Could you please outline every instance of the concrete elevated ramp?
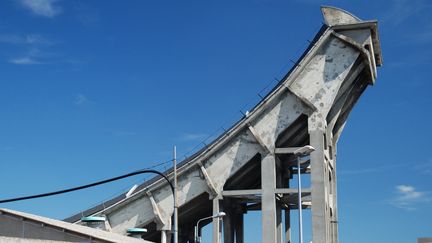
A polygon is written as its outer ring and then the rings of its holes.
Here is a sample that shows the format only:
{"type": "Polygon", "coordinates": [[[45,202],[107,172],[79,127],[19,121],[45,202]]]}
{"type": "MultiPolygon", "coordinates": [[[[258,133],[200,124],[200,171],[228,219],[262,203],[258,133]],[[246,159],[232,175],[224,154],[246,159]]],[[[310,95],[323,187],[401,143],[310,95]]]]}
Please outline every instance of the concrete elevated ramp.
{"type": "MultiPolygon", "coordinates": [[[[294,67],[272,91],[243,118],[213,142],[180,164],[178,170],[179,232],[180,242],[193,242],[193,227],[199,218],[208,216],[223,210],[227,215],[224,219],[222,228],[219,220],[213,220],[213,242],[220,242],[221,233],[219,229],[224,229],[224,242],[243,242],[243,214],[250,210],[262,210],[262,243],[290,242],[290,230],[289,219],[284,227],[282,217],[290,218],[290,212],[299,208],[311,209],[313,243],[338,242],[336,172],[336,160],[337,142],[350,112],[356,102],[367,87],[375,82],[377,74],[377,67],[382,64],[381,52],[376,21],[364,21],[343,10],[330,7],[322,7],[325,24],[294,67]],[[311,188],[303,188],[303,203],[299,206],[296,199],[297,188],[289,188],[297,169],[293,151],[303,145],[311,145],[316,149],[302,165],[301,174],[310,174],[311,188]]],[[[124,235],[128,227],[146,227],[150,231],[144,238],[158,242],[165,239],[171,229],[173,208],[172,196],[168,183],[157,177],[141,186],[131,197],[121,195],[104,204],[85,211],[83,215],[103,215],[107,217],[112,232],[124,235]]],[[[82,214],[65,219],[70,222],[78,223],[82,214]]],[[[172,169],[165,173],[172,178],[172,169]]]]}

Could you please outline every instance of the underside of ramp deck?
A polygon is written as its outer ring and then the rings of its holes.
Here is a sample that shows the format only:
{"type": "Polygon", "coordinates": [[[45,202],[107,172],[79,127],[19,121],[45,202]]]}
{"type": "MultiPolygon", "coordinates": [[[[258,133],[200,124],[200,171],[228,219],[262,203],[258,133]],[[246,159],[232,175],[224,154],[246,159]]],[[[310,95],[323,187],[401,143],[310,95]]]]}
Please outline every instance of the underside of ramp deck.
{"type": "MultiPolygon", "coordinates": [[[[356,102],[367,87],[375,82],[378,67],[382,64],[381,52],[376,21],[364,21],[343,10],[331,7],[322,7],[325,23],[295,66],[272,91],[243,118],[209,145],[178,165],[179,242],[193,242],[194,226],[199,219],[223,211],[227,214],[222,221],[218,219],[204,221],[201,226],[213,222],[213,242],[243,242],[243,215],[252,210],[260,210],[262,215],[262,243],[290,242],[290,213],[300,208],[311,210],[312,238],[314,243],[338,242],[338,221],[336,179],[336,160],[337,142],[349,114],[356,102]],[[312,145],[315,149],[299,168],[303,176],[310,178],[310,187],[302,189],[302,206],[297,203],[297,188],[293,186],[293,174],[297,173],[296,159],[292,152],[303,145],[312,145]]],[[[134,227],[145,227],[149,231],[143,238],[157,242],[169,242],[171,238],[173,199],[170,187],[162,178],[156,177],[140,186],[132,196],[121,195],[101,205],[65,220],[80,224],[80,216],[101,215],[106,217],[109,231],[126,235],[126,229],[134,227]]],[[[172,179],[174,171],[170,170],[165,174],[172,179]]]]}

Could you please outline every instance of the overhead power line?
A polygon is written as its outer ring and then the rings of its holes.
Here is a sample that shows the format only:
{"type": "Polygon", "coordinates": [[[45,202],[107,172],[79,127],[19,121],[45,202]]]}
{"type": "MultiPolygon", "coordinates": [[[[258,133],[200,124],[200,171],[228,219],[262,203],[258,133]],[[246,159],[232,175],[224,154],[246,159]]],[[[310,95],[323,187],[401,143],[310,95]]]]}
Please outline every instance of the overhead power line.
{"type": "Polygon", "coordinates": [[[39,194],[33,195],[14,198],[0,200],[0,204],[3,203],[7,203],[11,202],[27,200],[32,199],[45,197],[57,195],[71,192],[93,187],[111,182],[126,178],[128,177],[146,173],[152,173],[157,174],[164,178],[169,184],[173,193],[174,193],[174,188],[172,184],[166,176],[162,173],[158,171],[149,169],[151,170],[143,169],[145,170],[139,170],[119,176],[104,180],[76,187],[66,189],[57,191],[39,194]]]}

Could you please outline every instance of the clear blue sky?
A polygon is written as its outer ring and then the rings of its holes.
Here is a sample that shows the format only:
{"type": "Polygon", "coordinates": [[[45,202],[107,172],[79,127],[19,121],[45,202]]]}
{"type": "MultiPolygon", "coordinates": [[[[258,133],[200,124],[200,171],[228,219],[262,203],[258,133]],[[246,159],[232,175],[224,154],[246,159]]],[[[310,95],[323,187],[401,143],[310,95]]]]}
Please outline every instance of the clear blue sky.
{"type": "MultiPolygon", "coordinates": [[[[181,156],[186,155],[205,139],[218,133],[221,126],[228,127],[241,116],[239,109],[246,110],[258,101],[258,93],[275,78],[281,78],[291,67],[290,59],[296,60],[319,28],[322,21],[319,6],[323,4],[341,7],[364,19],[378,19],[384,62],[374,87],[369,87],[351,114],[338,147],[338,182],[340,242],[388,242],[399,243],[414,242],[419,236],[432,236],[432,154],[431,150],[432,60],[432,2],[424,0],[312,1],[274,1],[266,0],[244,1],[99,1],[9,0],[0,2],[0,115],[0,199],[60,189],[106,178],[150,166],[171,159],[172,145],[177,145],[181,156]]],[[[89,190],[51,198],[8,204],[1,206],[56,218],[63,218],[127,190],[132,185],[145,179],[141,177],[89,190]]],[[[248,235],[249,242],[260,242],[252,230],[248,235]]],[[[251,215],[252,221],[258,221],[258,216],[251,215]]]]}

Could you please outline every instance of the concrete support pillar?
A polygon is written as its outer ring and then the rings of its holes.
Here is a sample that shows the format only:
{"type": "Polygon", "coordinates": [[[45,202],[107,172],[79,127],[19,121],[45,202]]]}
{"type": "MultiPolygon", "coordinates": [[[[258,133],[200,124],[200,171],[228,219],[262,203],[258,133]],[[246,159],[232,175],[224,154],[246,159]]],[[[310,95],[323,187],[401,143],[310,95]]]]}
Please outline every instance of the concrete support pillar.
{"type": "Polygon", "coordinates": [[[225,216],[223,227],[224,231],[224,243],[234,243],[234,233],[232,221],[230,218],[230,217],[225,216]]]}
{"type": "MultiPolygon", "coordinates": [[[[285,243],[291,243],[291,220],[290,218],[291,212],[289,208],[284,210],[285,228],[285,243]]],[[[289,171],[288,173],[284,179],[284,186],[285,184],[288,189],[290,186],[290,176],[289,171]]]]}
{"type": "MultiPolygon", "coordinates": [[[[276,207],[276,218],[277,236],[276,234],[277,243],[283,243],[283,237],[284,231],[282,217],[282,206],[280,202],[277,202],[276,207]]],[[[276,188],[285,188],[284,179],[283,168],[281,168],[282,164],[278,157],[276,155],[275,159],[276,163],[277,166],[275,167],[276,171],[276,188]]]]}
{"type": "Polygon", "coordinates": [[[284,211],[285,221],[285,243],[291,243],[291,235],[290,218],[290,209],[288,209],[284,211]]]}
{"type": "MultiPolygon", "coordinates": [[[[222,220],[218,218],[214,218],[213,221],[213,243],[220,243],[222,232],[221,233],[221,228],[222,228],[220,223],[221,221],[222,220]]],[[[220,204],[219,200],[217,197],[213,199],[213,215],[215,215],[220,212],[220,208],[219,204],[220,204]]]]}
{"type": "Polygon", "coordinates": [[[167,237],[166,241],[167,243],[171,243],[173,241],[172,237],[173,239],[173,235],[171,231],[167,231],[167,237]]]}
{"type": "Polygon", "coordinates": [[[234,243],[234,225],[233,210],[231,206],[231,200],[227,199],[226,198],[223,202],[223,209],[226,214],[226,215],[224,218],[223,224],[224,236],[224,243],[234,243]]]}
{"type": "MultiPolygon", "coordinates": [[[[188,232],[188,241],[189,243],[193,243],[195,242],[194,233],[194,227],[192,227],[188,232]]],[[[203,235],[201,233],[201,228],[197,229],[199,230],[199,235],[203,235]]]]}
{"type": "Polygon", "coordinates": [[[243,243],[244,241],[244,220],[243,213],[239,213],[235,215],[235,242],[238,243],[243,243]]]}
{"type": "Polygon", "coordinates": [[[330,185],[332,188],[332,206],[331,204],[332,210],[332,214],[330,219],[330,223],[332,227],[332,233],[331,231],[332,239],[332,243],[338,243],[338,223],[337,192],[337,177],[336,170],[337,172],[336,159],[336,148],[337,146],[335,141],[333,145],[331,152],[332,152],[333,165],[334,167],[332,171],[332,179],[330,185]]]}
{"type": "Polygon", "coordinates": [[[194,230],[195,229],[186,227],[183,225],[179,225],[179,243],[185,243],[194,242],[194,230]]]}
{"type": "Polygon", "coordinates": [[[329,241],[329,221],[327,215],[328,206],[327,195],[328,191],[326,187],[328,178],[325,172],[327,164],[325,159],[324,150],[325,150],[324,143],[324,132],[318,128],[314,128],[316,129],[309,131],[310,135],[310,145],[314,147],[315,151],[310,156],[311,169],[312,209],[312,227],[313,243],[334,243],[329,241]]]}
{"type": "Polygon", "coordinates": [[[178,241],[180,242],[178,243],[187,243],[187,238],[183,235],[178,234],[180,235],[177,237],[179,237],[178,241]]]}
{"type": "Polygon", "coordinates": [[[161,233],[161,243],[167,243],[167,232],[164,230],[162,230],[161,233]]]}
{"type": "Polygon", "coordinates": [[[261,172],[262,194],[262,243],[273,243],[277,242],[276,231],[276,201],[275,197],[276,181],[276,171],[275,158],[274,154],[268,154],[262,159],[261,166],[261,172]]]}
{"type": "Polygon", "coordinates": [[[277,205],[276,210],[276,225],[277,229],[276,231],[277,233],[276,237],[277,241],[275,242],[279,243],[282,243],[283,239],[283,231],[284,233],[282,218],[282,210],[280,206],[281,205],[277,205]]]}

